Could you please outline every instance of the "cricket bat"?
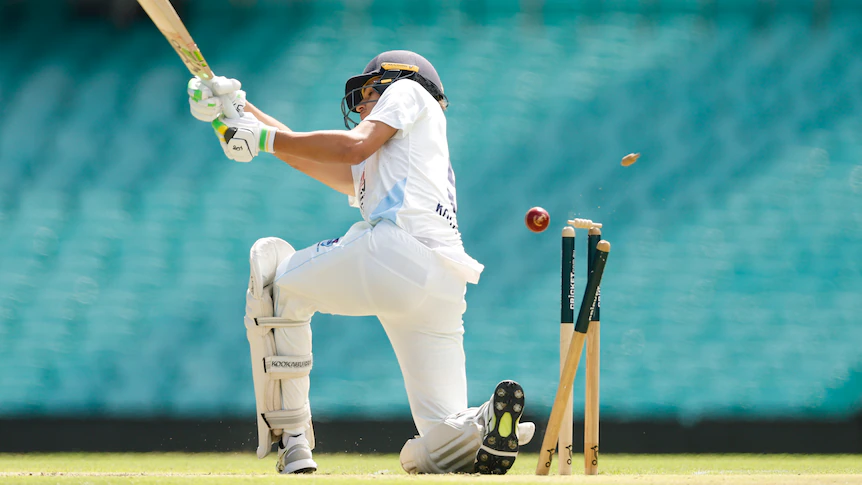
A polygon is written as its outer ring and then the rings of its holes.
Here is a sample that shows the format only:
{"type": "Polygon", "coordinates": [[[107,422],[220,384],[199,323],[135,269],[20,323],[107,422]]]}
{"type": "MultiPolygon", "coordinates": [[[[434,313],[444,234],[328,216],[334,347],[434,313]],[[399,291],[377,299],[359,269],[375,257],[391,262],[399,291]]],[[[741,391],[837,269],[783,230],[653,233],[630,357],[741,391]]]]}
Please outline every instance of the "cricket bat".
{"type": "MultiPolygon", "coordinates": [[[[163,34],[182,60],[192,75],[199,77],[206,86],[210,87],[214,74],[187,29],[169,0],[138,0],[138,2],[159,30],[163,34]]],[[[228,118],[236,118],[240,116],[230,100],[224,95],[222,102],[224,113],[228,118]]]]}

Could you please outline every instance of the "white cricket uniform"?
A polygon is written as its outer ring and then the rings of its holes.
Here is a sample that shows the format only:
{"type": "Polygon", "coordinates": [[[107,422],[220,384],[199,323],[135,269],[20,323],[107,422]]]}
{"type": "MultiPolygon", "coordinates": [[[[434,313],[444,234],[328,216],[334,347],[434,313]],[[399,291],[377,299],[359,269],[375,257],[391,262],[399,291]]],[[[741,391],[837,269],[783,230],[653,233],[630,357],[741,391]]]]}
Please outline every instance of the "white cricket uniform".
{"type": "MultiPolygon", "coordinates": [[[[457,227],[455,181],[449,160],[445,116],[438,102],[419,84],[409,79],[395,82],[385,91],[365,121],[379,121],[397,129],[396,134],[368,159],[352,168],[355,191],[349,202],[360,209],[364,220],[353,225],[343,237],[321,242],[291,255],[278,265],[273,295],[275,315],[297,321],[308,321],[315,312],[353,316],[377,316],[388,335],[401,368],[413,418],[421,434],[446,417],[467,409],[467,396],[462,317],[465,310],[466,283],[477,283],[483,266],[465,253],[457,227]]],[[[281,392],[285,409],[297,408],[307,402],[308,385],[284,385],[281,392]]]]}

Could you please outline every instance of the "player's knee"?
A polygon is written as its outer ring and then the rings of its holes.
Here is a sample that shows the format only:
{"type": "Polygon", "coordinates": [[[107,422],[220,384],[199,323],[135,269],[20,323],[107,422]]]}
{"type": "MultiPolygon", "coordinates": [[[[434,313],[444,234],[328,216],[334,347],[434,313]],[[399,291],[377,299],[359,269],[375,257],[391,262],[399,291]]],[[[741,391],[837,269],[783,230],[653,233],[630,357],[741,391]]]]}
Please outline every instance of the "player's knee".
{"type": "MultiPolygon", "coordinates": [[[[409,474],[434,473],[436,471],[432,471],[433,465],[429,463],[428,454],[423,445],[419,442],[419,438],[407,440],[400,453],[400,461],[403,469],[409,474]]],[[[438,474],[443,472],[437,471],[438,474]]]]}
{"type": "Polygon", "coordinates": [[[264,293],[264,288],[273,284],[278,266],[281,261],[295,253],[295,249],[288,243],[281,239],[273,237],[268,237],[257,240],[250,250],[250,257],[251,275],[249,283],[249,290],[255,298],[261,298],[264,293]]]}
{"type": "Polygon", "coordinates": [[[418,474],[472,472],[476,454],[481,443],[481,431],[476,423],[468,422],[463,423],[443,422],[432,427],[424,436],[415,438],[407,441],[401,451],[400,456],[402,467],[407,473],[418,474]]]}

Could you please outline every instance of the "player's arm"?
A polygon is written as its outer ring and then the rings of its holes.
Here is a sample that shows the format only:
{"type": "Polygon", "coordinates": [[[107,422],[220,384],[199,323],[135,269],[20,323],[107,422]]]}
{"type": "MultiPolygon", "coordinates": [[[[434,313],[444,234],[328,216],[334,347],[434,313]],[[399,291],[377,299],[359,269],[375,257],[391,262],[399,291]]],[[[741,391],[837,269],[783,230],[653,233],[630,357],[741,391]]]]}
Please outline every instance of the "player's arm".
{"type": "Polygon", "coordinates": [[[380,121],[364,120],[356,127],[349,131],[330,130],[307,132],[293,132],[282,123],[264,114],[257,108],[247,109],[250,105],[246,102],[246,112],[239,118],[228,118],[220,116],[211,122],[221,141],[228,144],[224,148],[227,156],[235,161],[249,162],[260,152],[272,153],[286,161],[301,164],[292,159],[297,158],[327,165],[340,165],[348,167],[362,162],[379,150],[398,130],[380,121]],[[258,118],[256,114],[261,114],[267,121],[258,118]]]}
{"type": "Polygon", "coordinates": [[[252,114],[262,123],[277,128],[273,144],[274,154],[286,162],[291,163],[288,159],[296,158],[316,162],[323,165],[356,165],[368,158],[396,133],[396,129],[382,122],[372,121],[361,123],[351,131],[330,130],[301,133],[293,131],[276,119],[262,112],[258,108],[247,102],[245,111],[252,114]]]}
{"type": "MultiPolygon", "coordinates": [[[[227,127],[219,122],[218,118],[223,112],[224,99],[229,100],[238,113],[246,112],[252,115],[238,121],[245,125],[262,125],[269,126],[273,135],[278,131],[291,132],[289,128],[278,120],[268,115],[247,101],[245,92],[241,90],[241,84],[238,80],[221,77],[214,78],[208,86],[204,84],[196,76],[189,81],[187,88],[191,113],[196,118],[202,121],[212,122],[221,140],[226,155],[230,158],[239,161],[250,161],[257,152],[257,146],[254,155],[227,149],[223,134],[227,127]]],[[[298,157],[285,152],[280,152],[275,155],[292,167],[321,182],[337,191],[350,195],[354,195],[353,181],[350,166],[343,164],[322,164],[313,160],[298,157]]]]}
{"type": "Polygon", "coordinates": [[[397,130],[379,121],[363,121],[355,128],[349,131],[328,130],[303,133],[279,130],[274,136],[273,151],[277,156],[287,155],[315,161],[321,164],[349,166],[359,164],[381,148],[383,144],[395,134],[397,130]]]}
{"type": "MultiPolygon", "coordinates": [[[[355,195],[352,175],[350,165],[338,164],[324,164],[285,153],[276,152],[274,155],[295,169],[307,175],[337,191],[349,195],[355,195]]],[[[288,127],[278,120],[266,114],[249,102],[245,106],[245,112],[250,113],[262,123],[276,128],[281,132],[293,132],[288,127]]]]}
{"type": "Polygon", "coordinates": [[[267,125],[263,123],[250,113],[245,113],[239,118],[227,118],[220,116],[211,123],[222,144],[223,149],[228,158],[241,162],[249,162],[261,152],[273,153],[280,157],[298,158],[325,165],[340,166],[347,168],[360,163],[369,157],[398,131],[394,128],[380,121],[364,120],[355,128],[349,131],[317,131],[304,133],[280,130],[277,126],[267,125]]]}

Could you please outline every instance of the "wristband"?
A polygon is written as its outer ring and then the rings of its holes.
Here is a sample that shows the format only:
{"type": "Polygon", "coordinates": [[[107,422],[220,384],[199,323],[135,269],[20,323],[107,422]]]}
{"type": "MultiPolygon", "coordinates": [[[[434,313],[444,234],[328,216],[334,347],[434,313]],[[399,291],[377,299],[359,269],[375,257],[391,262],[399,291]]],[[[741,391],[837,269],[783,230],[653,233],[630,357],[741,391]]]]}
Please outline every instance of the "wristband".
{"type": "Polygon", "coordinates": [[[276,135],[279,130],[275,127],[262,124],[260,126],[261,132],[259,142],[259,150],[269,153],[274,153],[274,143],[276,135]]]}

